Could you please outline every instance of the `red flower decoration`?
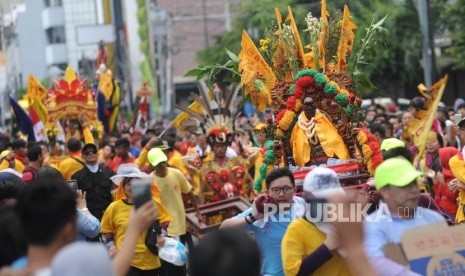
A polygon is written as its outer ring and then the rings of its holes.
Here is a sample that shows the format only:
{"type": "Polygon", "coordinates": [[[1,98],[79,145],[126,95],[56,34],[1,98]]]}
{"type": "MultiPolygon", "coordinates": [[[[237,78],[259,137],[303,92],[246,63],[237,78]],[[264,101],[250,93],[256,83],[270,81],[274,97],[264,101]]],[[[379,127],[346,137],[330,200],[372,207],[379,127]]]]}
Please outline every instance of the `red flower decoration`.
{"type": "Polygon", "coordinates": [[[295,86],[297,87],[295,87],[293,96],[297,99],[302,99],[302,98],[304,94],[304,89],[301,87],[297,85],[295,86]]]}
{"type": "Polygon", "coordinates": [[[288,98],[286,104],[287,108],[291,110],[294,110],[296,105],[296,98],[293,96],[292,96],[288,98]]]}
{"type": "Polygon", "coordinates": [[[306,88],[314,84],[314,78],[311,76],[301,76],[297,81],[297,86],[299,86],[303,88],[306,88]]]}
{"type": "Polygon", "coordinates": [[[277,125],[278,125],[280,121],[283,117],[286,111],[286,109],[285,111],[284,109],[280,111],[276,117],[276,121],[277,125]]]}

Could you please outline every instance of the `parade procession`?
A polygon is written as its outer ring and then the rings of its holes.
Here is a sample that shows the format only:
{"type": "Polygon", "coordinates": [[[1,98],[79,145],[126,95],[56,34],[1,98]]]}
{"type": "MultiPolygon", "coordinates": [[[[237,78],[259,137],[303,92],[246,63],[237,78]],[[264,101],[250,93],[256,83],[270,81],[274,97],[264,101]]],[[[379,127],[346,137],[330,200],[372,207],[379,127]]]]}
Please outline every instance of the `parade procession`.
{"type": "Polygon", "coordinates": [[[0,19],[0,276],[30,275],[227,276],[360,275],[465,275],[465,113],[464,72],[465,64],[464,1],[414,0],[314,0],[201,0],[136,0],[1,0],[0,19]]]}

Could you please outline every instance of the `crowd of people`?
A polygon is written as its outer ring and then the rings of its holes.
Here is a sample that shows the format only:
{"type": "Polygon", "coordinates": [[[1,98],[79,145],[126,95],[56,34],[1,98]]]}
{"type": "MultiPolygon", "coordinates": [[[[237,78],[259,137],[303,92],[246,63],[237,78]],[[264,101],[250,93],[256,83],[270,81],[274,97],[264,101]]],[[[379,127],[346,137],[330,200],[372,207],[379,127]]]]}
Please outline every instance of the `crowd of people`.
{"type": "MultiPolygon", "coordinates": [[[[287,168],[277,168],[267,175],[262,193],[255,191],[244,195],[252,204],[251,208],[231,218],[209,218],[200,211],[199,205],[203,204],[207,184],[201,178],[209,176],[196,169],[195,161],[225,166],[239,157],[251,179],[256,179],[257,149],[264,146],[264,124],[256,120],[241,119],[243,131],[235,133],[231,139],[212,139],[204,134],[169,131],[159,138],[160,130],[150,130],[138,137],[129,133],[106,137],[97,145],[92,139],[71,137],[66,142],[67,155],[57,157],[46,142],[29,143],[21,139],[10,140],[4,133],[0,158],[0,257],[1,275],[147,275],[211,275],[416,275],[406,267],[388,258],[383,251],[383,245],[401,241],[402,234],[406,229],[438,222],[456,224],[464,222],[463,207],[465,203],[465,166],[462,147],[465,143],[465,101],[458,99],[455,107],[440,107],[429,134],[423,163],[417,162],[418,154],[412,140],[404,139],[403,133],[416,112],[423,109],[424,100],[415,97],[406,111],[390,112],[381,106],[371,106],[366,110],[365,123],[378,142],[385,159],[365,186],[380,198],[378,208],[363,221],[350,223],[313,221],[315,199],[348,204],[356,202],[367,203],[367,197],[344,191],[336,173],[328,168],[316,167],[306,176],[299,193],[292,172],[287,168]],[[178,266],[160,259],[146,241],[147,229],[156,231],[156,246],[162,247],[166,237],[174,237],[189,248],[190,258],[188,265],[178,266]],[[200,240],[196,247],[186,224],[186,210],[192,206],[199,223],[221,222],[220,230],[200,240]],[[135,210],[132,187],[135,180],[149,180],[152,200],[135,210]],[[266,217],[264,204],[288,206],[266,217]],[[374,219],[384,210],[390,210],[392,221],[374,219]],[[399,214],[399,208],[411,211],[399,214]],[[252,239],[243,232],[252,233],[252,239]]],[[[87,137],[83,122],[80,136],[87,137]]]]}

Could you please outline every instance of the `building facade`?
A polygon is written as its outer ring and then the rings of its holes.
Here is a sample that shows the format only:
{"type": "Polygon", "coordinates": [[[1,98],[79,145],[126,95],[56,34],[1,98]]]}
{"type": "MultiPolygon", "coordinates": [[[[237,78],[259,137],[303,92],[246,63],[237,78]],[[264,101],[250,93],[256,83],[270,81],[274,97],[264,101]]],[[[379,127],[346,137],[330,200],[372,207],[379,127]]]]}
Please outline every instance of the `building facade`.
{"type": "Polygon", "coordinates": [[[92,76],[95,71],[95,59],[98,49],[98,45],[81,45],[77,39],[77,30],[78,26],[97,25],[99,16],[98,0],[25,0],[23,11],[16,13],[11,23],[15,33],[10,39],[6,46],[8,85],[13,90],[26,87],[27,77],[31,74],[42,80],[50,77],[55,78],[69,65],[82,74],[92,76]]]}

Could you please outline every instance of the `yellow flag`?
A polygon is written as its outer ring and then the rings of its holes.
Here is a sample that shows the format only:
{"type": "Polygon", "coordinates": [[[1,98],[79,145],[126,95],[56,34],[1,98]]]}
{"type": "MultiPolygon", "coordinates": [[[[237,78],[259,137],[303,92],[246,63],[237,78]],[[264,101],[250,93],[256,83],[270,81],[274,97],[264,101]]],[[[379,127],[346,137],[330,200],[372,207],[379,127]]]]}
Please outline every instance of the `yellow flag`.
{"type": "Polygon", "coordinates": [[[353,30],[358,27],[350,20],[350,13],[349,8],[345,4],[344,9],[343,19],[341,21],[341,32],[337,52],[336,72],[342,73],[346,73],[348,66],[347,62],[347,58],[351,53],[355,36],[353,30]]]}
{"type": "Polygon", "coordinates": [[[424,109],[416,112],[414,119],[408,121],[408,135],[413,141],[419,152],[417,156],[417,161],[415,165],[419,168],[419,165],[424,156],[426,148],[426,143],[428,134],[431,130],[435,116],[438,105],[442,97],[448,79],[447,75],[431,86],[432,87],[428,88],[421,83],[418,87],[419,91],[426,100],[424,109]]]}
{"type": "Polygon", "coordinates": [[[36,77],[31,75],[28,77],[27,90],[24,99],[28,102],[29,108],[33,108],[41,121],[45,124],[47,120],[48,112],[45,106],[44,101],[47,95],[47,91],[36,77]]]}
{"type": "MultiPolygon", "coordinates": [[[[181,112],[173,121],[173,127],[174,127],[179,130],[181,130],[181,125],[184,121],[189,119],[191,116],[186,112],[181,112]]],[[[200,115],[202,114],[204,110],[203,109],[201,105],[197,102],[195,101],[186,108],[200,115]]]]}
{"type": "Polygon", "coordinates": [[[268,90],[272,89],[276,83],[276,77],[271,68],[266,62],[255,45],[250,37],[245,30],[242,34],[241,46],[241,50],[239,54],[239,71],[242,75],[241,80],[241,85],[246,86],[246,95],[250,92],[249,89],[253,89],[253,80],[257,78],[264,79],[264,83],[268,90]]]}
{"type": "Polygon", "coordinates": [[[322,0],[321,11],[321,16],[320,21],[321,19],[320,36],[318,46],[319,60],[320,58],[319,64],[322,64],[323,68],[323,70],[325,70],[326,64],[325,55],[326,57],[326,52],[325,50],[327,42],[329,37],[329,33],[328,18],[329,14],[326,7],[326,0],[322,0]]]}
{"type": "Polygon", "coordinates": [[[107,70],[101,74],[98,86],[98,90],[101,91],[107,101],[111,96],[113,92],[113,90],[112,75],[110,70],[107,70]]]}
{"type": "Polygon", "coordinates": [[[110,116],[109,123],[110,132],[111,132],[116,128],[116,124],[118,117],[119,112],[120,96],[120,91],[118,83],[115,83],[115,90],[112,96],[111,103],[113,110],[110,116]]]}

